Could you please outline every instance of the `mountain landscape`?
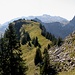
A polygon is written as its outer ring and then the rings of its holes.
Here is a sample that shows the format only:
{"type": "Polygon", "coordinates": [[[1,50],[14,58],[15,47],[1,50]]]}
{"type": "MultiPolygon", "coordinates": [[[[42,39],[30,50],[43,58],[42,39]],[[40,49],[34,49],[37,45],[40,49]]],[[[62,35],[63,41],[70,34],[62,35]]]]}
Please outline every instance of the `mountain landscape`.
{"type": "MultiPolygon", "coordinates": [[[[23,19],[19,19],[14,21],[10,24],[14,25],[14,26],[16,30],[17,36],[18,34],[19,39],[22,44],[21,48],[23,53],[23,59],[25,59],[27,64],[26,64],[28,67],[27,75],[33,75],[34,74],[37,67],[34,65],[34,62],[35,52],[37,48],[38,47],[36,47],[32,44],[32,40],[35,38],[37,37],[38,39],[38,41],[41,46],[41,48],[40,48],[43,53],[44,48],[47,47],[48,44],[51,44],[51,41],[47,39],[42,35],[41,34],[40,23],[38,22],[36,22],[28,20],[23,19]],[[27,34],[25,33],[29,33],[29,35],[31,39],[31,40],[26,40],[26,42],[22,43],[22,40],[25,35],[26,38],[24,39],[27,39],[27,34]],[[30,47],[29,45],[29,41],[31,45],[30,47]]],[[[39,74],[39,69],[37,71],[39,74]]]]}
{"type": "MultiPolygon", "coordinates": [[[[47,31],[53,34],[57,37],[59,37],[63,38],[63,39],[75,30],[75,25],[74,27],[75,23],[75,17],[72,17],[74,18],[70,21],[66,21],[66,23],[64,24],[58,21],[56,22],[48,23],[42,22],[40,19],[40,21],[35,19],[35,20],[41,22],[39,23],[43,23],[41,24],[44,25],[47,31]]],[[[38,18],[37,17],[37,19],[38,19],[38,18]]]]}
{"type": "MultiPolygon", "coordinates": [[[[17,18],[8,22],[7,22],[0,27],[0,34],[4,34],[3,38],[1,35],[0,42],[0,52],[1,54],[3,50],[3,48],[5,53],[4,56],[6,55],[6,57],[2,58],[3,60],[1,61],[0,59],[0,62],[6,65],[6,63],[9,65],[11,63],[8,63],[10,60],[9,59],[11,55],[10,54],[8,50],[14,50],[13,54],[14,57],[12,57],[17,59],[12,59],[15,61],[12,64],[14,63],[15,66],[15,64],[20,57],[19,58],[18,58],[19,55],[23,55],[21,57],[22,57],[26,64],[24,64],[28,67],[27,72],[25,69],[26,74],[29,75],[44,75],[44,73],[44,72],[48,74],[45,74],[46,75],[75,75],[75,25],[75,15],[72,20],[69,21],[63,18],[55,16],[51,16],[44,14],[46,15],[40,16],[31,16],[27,17],[17,18]],[[17,38],[19,41],[20,49],[17,49],[18,47],[18,43],[15,47],[14,45],[15,39],[13,39],[15,35],[15,33],[16,31],[17,36],[17,38]],[[18,52],[19,51],[15,51],[15,49],[19,50],[20,52],[22,49],[22,54],[20,54],[17,56],[17,58],[16,55],[18,52]],[[12,26],[14,27],[15,31],[13,31],[10,32],[12,33],[10,34],[7,34],[12,30],[13,30],[12,26]],[[4,62],[6,58],[7,61],[8,62],[5,62],[4,62]],[[9,57],[7,56],[9,53],[9,57]],[[3,42],[2,43],[2,38],[3,40],[3,42]],[[12,35],[13,32],[14,35],[12,35]],[[38,55],[37,53],[38,51],[38,55]],[[47,65],[47,69],[46,67],[47,65]],[[11,35],[11,38],[10,36],[11,35]],[[12,42],[14,43],[11,43],[12,42]]],[[[7,65],[5,69],[3,67],[1,68],[0,69],[4,69],[4,72],[6,68],[7,73],[10,73],[7,70],[9,66],[8,67],[7,65]]],[[[21,62],[21,69],[24,65],[22,66],[23,63],[21,62]]],[[[1,57],[3,57],[2,53],[0,56],[1,57]]],[[[0,74],[2,74],[2,71],[0,71],[0,74]]],[[[20,60],[21,61],[22,59],[20,59],[20,60]]],[[[0,66],[2,65],[1,63],[0,66]]],[[[11,72],[10,69],[9,71],[11,72]]],[[[20,64],[19,62],[18,64],[20,64]]]]}
{"type": "MultiPolygon", "coordinates": [[[[21,17],[21,18],[25,18],[27,21],[27,19],[32,20],[30,19],[36,20],[36,21],[41,23],[41,24],[45,26],[46,30],[54,35],[58,38],[59,37],[63,38],[63,39],[75,30],[75,28],[74,23],[75,25],[74,21],[75,23],[75,17],[73,17],[73,19],[69,21],[63,18],[56,16],[52,16],[44,14],[43,16],[33,16],[25,17],[21,17]]],[[[20,19],[20,18],[16,18],[12,20],[3,24],[0,28],[0,32],[4,32],[5,28],[7,28],[8,24],[9,23],[15,20],[20,19]]]]}
{"type": "Polygon", "coordinates": [[[30,19],[32,19],[37,18],[43,22],[46,23],[59,22],[64,24],[68,23],[68,20],[58,16],[52,16],[45,14],[41,15],[43,16],[30,16],[25,18],[30,19]]]}

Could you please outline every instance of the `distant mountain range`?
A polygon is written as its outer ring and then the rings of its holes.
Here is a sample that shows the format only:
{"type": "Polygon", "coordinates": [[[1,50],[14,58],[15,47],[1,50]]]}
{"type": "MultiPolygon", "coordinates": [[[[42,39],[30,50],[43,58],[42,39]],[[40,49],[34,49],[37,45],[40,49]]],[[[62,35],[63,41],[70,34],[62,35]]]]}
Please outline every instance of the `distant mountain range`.
{"type": "Polygon", "coordinates": [[[47,31],[53,34],[57,37],[59,37],[59,36],[63,38],[64,38],[74,31],[75,29],[75,15],[74,18],[70,21],[69,21],[61,17],[57,16],[52,16],[44,14],[45,15],[39,16],[35,16],[23,17],[25,16],[18,18],[16,18],[10,21],[5,23],[2,25],[1,25],[0,29],[0,33],[4,32],[5,30],[6,27],[7,29],[8,24],[13,21],[20,19],[25,19],[28,20],[26,19],[31,20],[32,19],[39,22],[43,25],[44,25],[47,31]]]}
{"type": "Polygon", "coordinates": [[[33,19],[39,22],[43,24],[41,25],[44,25],[47,31],[53,34],[57,37],[59,37],[63,38],[63,39],[75,30],[75,15],[71,21],[65,21],[65,23],[57,22],[59,21],[55,22],[47,23],[41,21],[41,20],[37,18],[33,19]]]}
{"type": "Polygon", "coordinates": [[[37,18],[42,21],[42,22],[47,23],[59,22],[64,24],[68,23],[68,20],[65,19],[61,17],[57,16],[52,16],[45,14],[41,16],[30,16],[25,18],[28,19],[32,19],[37,18]]]}
{"type": "Polygon", "coordinates": [[[63,24],[58,22],[59,23],[51,23],[53,24],[49,23],[51,24],[45,24],[46,29],[50,32],[54,34],[57,38],[59,36],[63,38],[64,38],[74,31],[75,31],[75,17],[70,21],[69,22],[69,23],[64,25],[63,27],[63,24]],[[47,26],[46,27],[46,25],[47,25],[47,26]],[[55,29],[54,30],[54,28],[55,28],[55,29]],[[50,31],[50,29],[51,29],[51,30],[50,31]],[[51,31],[52,30],[54,31],[51,31]]]}

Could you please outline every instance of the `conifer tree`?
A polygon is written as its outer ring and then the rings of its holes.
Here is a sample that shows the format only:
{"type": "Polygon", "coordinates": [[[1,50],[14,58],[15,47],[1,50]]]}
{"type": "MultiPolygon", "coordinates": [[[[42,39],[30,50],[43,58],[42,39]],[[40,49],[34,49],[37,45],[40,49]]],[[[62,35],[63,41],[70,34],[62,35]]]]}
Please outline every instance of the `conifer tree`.
{"type": "Polygon", "coordinates": [[[63,39],[59,37],[57,41],[57,45],[60,46],[61,46],[61,45],[63,41],[61,40],[63,39]]]}
{"type": "Polygon", "coordinates": [[[41,75],[49,75],[50,71],[50,64],[48,52],[46,48],[44,50],[44,60],[43,61],[44,63],[41,69],[41,75]]]}
{"type": "Polygon", "coordinates": [[[5,40],[1,35],[0,42],[0,71],[1,75],[9,75],[9,69],[8,65],[5,65],[10,63],[7,61],[8,57],[7,46],[6,48],[7,44],[6,45],[7,41],[6,43],[5,40]]]}
{"type": "Polygon", "coordinates": [[[8,38],[9,42],[8,46],[9,54],[10,58],[9,56],[10,64],[10,71],[11,75],[24,75],[25,74],[26,66],[24,68],[24,62],[21,56],[22,54],[22,52],[20,48],[20,43],[17,39],[17,36],[16,36],[14,28],[12,24],[10,24],[9,27],[8,31],[9,30],[8,34],[9,34],[8,38]]]}
{"type": "MultiPolygon", "coordinates": [[[[19,40],[18,42],[17,38],[14,27],[12,23],[10,23],[8,28],[4,35],[4,38],[7,40],[3,41],[7,43],[6,46],[5,48],[4,46],[4,48],[6,52],[2,53],[4,54],[3,58],[5,58],[6,60],[6,62],[3,62],[3,63],[5,67],[5,69],[2,68],[3,73],[1,74],[3,75],[26,75],[27,66],[25,66],[25,63],[22,57],[22,52],[20,46],[21,46],[19,40]],[[4,71],[6,71],[5,74],[4,73],[4,71]]],[[[3,52],[3,51],[2,50],[2,52],[3,52]]],[[[2,58],[3,57],[1,57],[1,58],[2,58]]],[[[3,60],[4,60],[5,59],[3,59],[3,60]]]]}
{"type": "Polygon", "coordinates": [[[39,42],[38,41],[38,37],[34,38],[33,37],[32,43],[35,47],[39,46],[37,47],[41,48],[41,46],[39,42]]]}
{"type": "Polygon", "coordinates": [[[38,44],[38,38],[36,36],[35,41],[34,47],[35,45],[35,47],[38,46],[39,42],[38,44]]]}
{"type": "Polygon", "coordinates": [[[48,44],[48,49],[50,49],[50,44],[48,44]]]}
{"type": "Polygon", "coordinates": [[[57,70],[56,72],[55,68],[52,67],[50,63],[48,51],[45,47],[44,52],[44,56],[43,63],[40,67],[40,74],[43,75],[56,75],[57,74],[57,70]]]}
{"type": "Polygon", "coordinates": [[[23,37],[21,39],[21,44],[23,45],[27,43],[27,42],[31,40],[30,36],[28,32],[25,32],[25,30],[23,30],[23,37]]]}
{"type": "Polygon", "coordinates": [[[34,60],[35,65],[37,65],[37,64],[42,62],[42,56],[40,48],[36,49],[36,52],[34,60]]]}

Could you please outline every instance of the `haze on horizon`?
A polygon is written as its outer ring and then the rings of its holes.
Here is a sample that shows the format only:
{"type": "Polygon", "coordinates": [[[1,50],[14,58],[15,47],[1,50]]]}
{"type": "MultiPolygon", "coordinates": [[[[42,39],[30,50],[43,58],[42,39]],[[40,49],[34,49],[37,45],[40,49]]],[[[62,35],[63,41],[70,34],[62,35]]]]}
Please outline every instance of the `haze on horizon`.
{"type": "Polygon", "coordinates": [[[5,22],[10,21],[10,20],[18,17],[27,16],[37,16],[41,15],[46,14],[53,16],[58,16],[68,19],[66,20],[71,20],[75,15],[75,0],[0,0],[0,24],[3,24],[5,22]]]}

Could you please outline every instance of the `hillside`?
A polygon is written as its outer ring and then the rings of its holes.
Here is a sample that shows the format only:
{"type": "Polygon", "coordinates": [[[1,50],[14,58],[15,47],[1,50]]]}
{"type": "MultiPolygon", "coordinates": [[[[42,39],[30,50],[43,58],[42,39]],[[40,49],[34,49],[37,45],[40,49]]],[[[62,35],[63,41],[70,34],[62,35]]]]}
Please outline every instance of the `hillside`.
{"type": "MultiPolygon", "coordinates": [[[[44,56],[43,52],[46,47],[48,47],[48,44],[51,44],[51,46],[49,47],[52,47],[48,50],[50,58],[50,64],[57,70],[58,74],[59,75],[67,75],[65,74],[70,75],[75,75],[75,71],[74,73],[75,69],[75,32],[73,32],[62,41],[64,41],[61,46],[57,44],[58,42],[58,40],[53,36],[55,35],[51,36],[53,34],[49,34],[48,31],[47,33],[45,27],[40,24],[40,23],[36,21],[37,20],[39,21],[41,20],[38,20],[36,17],[36,20],[27,20],[23,19],[19,19],[14,21],[9,24],[14,25],[14,27],[15,27],[18,38],[20,40],[22,52],[23,52],[23,56],[22,56],[25,61],[26,59],[26,64],[28,67],[27,75],[36,75],[36,74],[40,75],[39,65],[35,66],[34,63],[34,59],[36,51],[37,48],[40,47],[43,57],[44,56]],[[32,42],[34,38],[36,38],[37,36],[39,45],[37,46],[35,46],[32,42]],[[27,38],[29,38],[30,36],[30,40],[27,40],[27,38]],[[24,40],[22,40],[23,38],[24,37],[25,37],[24,40]],[[52,39],[54,40],[50,41],[52,37],[52,39]],[[29,45],[29,41],[30,43],[32,45],[29,45]],[[54,44],[52,43],[56,42],[56,44],[54,44]],[[25,39],[25,43],[21,43],[24,42],[25,39]]],[[[58,24],[59,27],[61,25],[57,22],[55,22],[58,24]]],[[[74,20],[70,22],[74,23],[73,22],[74,20]]]]}
{"type": "MultiPolygon", "coordinates": [[[[51,44],[51,41],[47,40],[46,38],[41,35],[41,31],[40,26],[39,28],[40,23],[28,20],[27,21],[25,20],[19,20],[21,21],[16,21],[12,23],[16,25],[17,25],[17,23],[20,24],[21,28],[20,29],[22,35],[22,29],[25,29],[26,32],[28,32],[31,38],[31,41],[29,42],[31,42],[33,38],[37,36],[38,38],[38,40],[41,46],[41,50],[43,53],[44,48],[47,47],[48,44],[51,44]],[[23,21],[23,25],[22,23],[23,21]],[[19,22],[20,22],[21,23],[19,23],[19,22]],[[22,25],[21,26],[21,24],[22,24],[22,25]]],[[[22,47],[21,46],[23,53],[23,58],[26,59],[26,63],[28,66],[28,68],[27,75],[34,75],[35,71],[36,71],[39,73],[38,70],[36,70],[36,67],[34,64],[34,59],[36,48],[37,47],[34,47],[31,43],[32,47],[29,46],[27,42],[24,46],[23,44],[22,47]]]]}
{"type": "Polygon", "coordinates": [[[55,64],[57,64],[57,67],[58,71],[62,71],[64,72],[60,72],[59,75],[74,75],[75,74],[74,70],[75,72],[75,32],[72,33],[68,36],[66,37],[63,44],[59,47],[55,46],[57,47],[52,47],[49,51],[50,56],[50,60],[55,64]]]}
{"type": "Polygon", "coordinates": [[[53,34],[58,38],[59,37],[63,38],[63,39],[70,34],[75,30],[75,15],[72,20],[69,21],[64,24],[60,22],[56,21],[58,22],[47,23],[43,22],[40,20],[35,18],[34,20],[38,21],[39,22],[43,24],[41,25],[44,25],[47,31],[53,34]]]}

